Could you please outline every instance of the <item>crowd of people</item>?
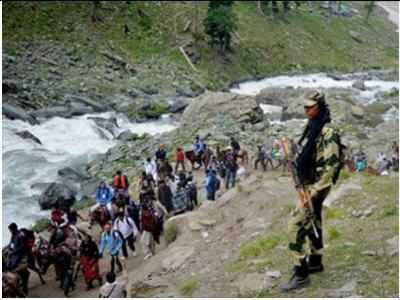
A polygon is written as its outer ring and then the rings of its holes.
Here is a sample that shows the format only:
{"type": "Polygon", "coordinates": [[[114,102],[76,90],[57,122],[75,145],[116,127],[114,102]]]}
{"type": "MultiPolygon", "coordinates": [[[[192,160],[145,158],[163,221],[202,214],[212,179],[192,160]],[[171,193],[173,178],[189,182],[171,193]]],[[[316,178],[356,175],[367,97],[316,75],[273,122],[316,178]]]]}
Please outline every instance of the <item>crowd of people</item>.
{"type": "Polygon", "coordinates": [[[377,155],[374,162],[372,161],[364,151],[362,147],[354,154],[351,148],[348,152],[347,159],[350,165],[351,165],[350,169],[359,172],[366,171],[368,167],[376,170],[377,174],[382,175],[388,175],[390,171],[398,172],[399,168],[399,150],[398,145],[396,141],[394,141],[391,146],[386,152],[380,151],[377,155]]]}
{"type": "MultiPolygon", "coordinates": [[[[55,265],[57,278],[64,289],[68,280],[70,288],[74,288],[74,280],[81,270],[88,290],[93,288],[95,281],[101,286],[103,282],[100,272],[99,261],[106,252],[110,258],[110,269],[106,276],[106,284],[99,290],[105,293],[110,291],[110,287],[116,280],[116,274],[124,270],[122,260],[137,255],[136,246],[140,242],[145,261],[155,255],[156,245],[160,243],[160,237],[163,232],[164,221],[169,217],[195,208],[199,205],[198,198],[198,189],[193,170],[203,167],[205,172],[204,185],[207,200],[214,201],[222,179],[225,179],[225,189],[235,186],[240,145],[233,137],[229,147],[222,151],[218,148],[215,154],[197,135],[192,143],[192,155],[184,152],[183,147],[177,147],[175,151],[175,167],[171,166],[164,144],[160,145],[153,157],[148,157],[144,163],[143,170],[138,183],[138,200],[131,198],[129,177],[121,171],[117,171],[110,186],[104,181],[100,182],[95,192],[96,203],[89,210],[89,218],[84,217],[70,206],[61,198],[56,200],[50,213],[49,241],[36,237],[32,231],[27,229],[19,229],[16,223],[10,224],[11,240],[3,255],[3,270],[20,274],[21,270],[34,270],[41,278],[51,263],[55,265]],[[96,224],[100,224],[102,232],[97,243],[90,229],[96,224]],[[188,157],[192,164],[192,170],[188,171],[187,161],[188,157]],[[87,227],[82,225],[89,223],[87,227]]],[[[28,292],[27,278],[22,278],[23,294],[28,292]]]]}
{"type": "MultiPolygon", "coordinates": [[[[114,286],[123,287],[116,279],[116,274],[124,270],[120,259],[125,260],[131,255],[137,256],[137,244],[140,242],[145,261],[154,255],[162,234],[165,220],[172,216],[195,208],[199,205],[198,196],[198,184],[194,177],[194,170],[204,167],[205,177],[203,182],[207,201],[215,201],[222,180],[226,190],[235,187],[240,164],[245,164],[244,151],[236,139],[231,138],[230,145],[223,150],[217,146],[214,152],[204,143],[200,137],[196,136],[193,142],[191,151],[187,152],[180,146],[175,149],[175,167],[172,166],[164,144],[160,145],[153,157],[149,157],[145,160],[142,173],[139,179],[136,202],[131,196],[130,183],[127,175],[118,170],[113,178],[111,187],[104,181],[100,182],[95,192],[96,203],[89,209],[89,219],[64,204],[63,198],[55,202],[50,214],[50,238],[47,244],[49,256],[59,256],[52,260],[57,269],[57,259],[63,255],[69,258],[62,261],[62,272],[56,274],[62,288],[69,273],[73,274],[76,266],[75,277],[80,268],[88,289],[93,289],[93,283],[97,281],[99,286],[104,285],[100,274],[99,261],[106,252],[110,258],[110,269],[106,276],[106,283],[100,290],[100,294],[105,297],[109,294],[124,295],[124,290],[114,290],[114,286]],[[103,231],[97,244],[91,232],[92,226],[98,223],[103,231]],[[90,223],[86,229],[78,225],[78,219],[90,223]],[[191,160],[192,170],[188,171],[187,160],[191,160]]],[[[34,233],[27,229],[18,229],[17,224],[13,223],[9,225],[11,239],[7,249],[7,259],[3,261],[3,270],[20,273],[27,266],[41,277],[47,269],[43,262],[43,239],[37,244],[34,233]]],[[[282,167],[282,171],[288,171],[296,155],[299,151],[299,146],[293,140],[275,139],[270,147],[259,144],[254,163],[255,170],[260,164],[265,171],[282,167]]],[[[389,161],[383,152],[378,154],[377,167],[379,174],[385,175],[389,168],[398,169],[398,146],[395,142],[392,146],[392,157],[389,161]]],[[[350,150],[349,159],[354,163],[355,171],[362,171],[368,166],[366,154],[361,149],[353,155],[350,150]]],[[[23,282],[23,293],[27,293],[27,282],[23,282]]],[[[74,287],[73,278],[69,284],[74,287]]]]}

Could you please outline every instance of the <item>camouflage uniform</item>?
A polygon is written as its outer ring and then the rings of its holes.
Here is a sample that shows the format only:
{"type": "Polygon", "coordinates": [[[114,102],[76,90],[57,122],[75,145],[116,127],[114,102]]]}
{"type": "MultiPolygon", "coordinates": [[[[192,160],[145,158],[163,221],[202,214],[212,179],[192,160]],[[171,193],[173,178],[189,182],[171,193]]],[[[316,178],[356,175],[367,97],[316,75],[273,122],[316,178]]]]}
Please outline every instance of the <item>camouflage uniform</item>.
{"type": "Polygon", "coordinates": [[[316,142],[316,171],[315,182],[305,186],[305,190],[310,195],[313,206],[313,213],[308,207],[296,208],[289,223],[289,248],[300,259],[305,257],[306,253],[303,247],[308,237],[311,254],[322,254],[323,243],[322,226],[322,208],[323,202],[329,193],[332,183],[332,179],[339,162],[339,147],[337,143],[338,131],[326,124],[316,142]],[[313,220],[319,236],[318,238],[315,236],[311,220],[313,220]]]}

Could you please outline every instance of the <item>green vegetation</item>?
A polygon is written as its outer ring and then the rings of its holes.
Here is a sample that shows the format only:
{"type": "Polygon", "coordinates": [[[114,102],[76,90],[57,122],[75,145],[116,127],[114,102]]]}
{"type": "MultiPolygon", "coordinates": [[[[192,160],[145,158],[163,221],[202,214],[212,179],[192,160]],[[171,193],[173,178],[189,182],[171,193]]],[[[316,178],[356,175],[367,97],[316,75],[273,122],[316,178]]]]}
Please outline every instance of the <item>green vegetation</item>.
{"type": "MultiPolygon", "coordinates": [[[[342,274],[351,274],[357,282],[357,286],[353,293],[365,297],[396,297],[399,288],[398,279],[398,256],[389,256],[387,252],[374,256],[364,255],[364,251],[382,252],[387,244],[385,241],[399,235],[398,216],[398,199],[399,195],[398,182],[398,176],[373,176],[361,173],[352,175],[350,180],[357,182],[361,180],[362,190],[349,193],[336,200],[331,208],[324,208],[324,242],[325,246],[324,255],[324,265],[329,266],[329,270],[311,278],[313,286],[288,295],[301,298],[328,297],[330,292],[340,288],[349,282],[349,278],[344,278],[342,274]],[[353,210],[364,210],[373,205],[377,206],[373,215],[363,218],[355,218],[349,213],[353,210]]],[[[289,251],[282,251],[278,247],[265,251],[263,257],[270,261],[265,263],[269,270],[279,270],[283,273],[282,281],[288,280],[295,260],[289,251]]],[[[261,252],[255,245],[262,244],[263,236],[242,246],[241,250],[246,249],[248,256],[242,257],[237,261],[229,266],[236,279],[249,272],[248,263],[261,252]]],[[[269,298],[282,297],[278,284],[272,288],[258,290],[240,295],[247,297],[260,297],[269,298]]],[[[280,241],[284,245],[287,241],[287,237],[281,237],[280,241]]],[[[273,223],[281,218],[279,214],[278,219],[272,220],[273,223]]],[[[283,222],[281,226],[287,226],[283,222]]],[[[279,228],[275,227],[274,232],[279,228]]]]}
{"type": "Polygon", "coordinates": [[[394,216],[398,214],[398,206],[394,204],[388,204],[384,206],[383,209],[381,216],[384,217],[394,216]]]}
{"type": "Polygon", "coordinates": [[[48,228],[50,224],[50,220],[47,218],[41,218],[33,225],[32,230],[38,233],[43,231],[47,229],[48,228]]]}
{"type": "Polygon", "coordinates": [[[223,53],[231,48],[232,33],[237,29],[237,18],[232,8],[234,1],[210,1],[208,7],[207,16],[204,21],[205,31],[210,38],[209,44],[213,47],[214,46],[218,46],[223,53]]]}
{"type": "Polygon", "coordinates": [[[376,102],[369,105],[365,108],[366,112],[370,114],[382,114],[384,113],[392,107],[390,106],[392,105],[378,102],[376,102]]]}
{"type": "Polygon", "coordinates": [[[274,234],[260,237],[244,245],[240,248],[240,257],[246,259],[246,258],[250,258],[264,256],[267,254],[267,251],[272,249],[276,247],[282,239],[282,234],[278,234],[276,233],[274,234]]]}
{"type": "Polygon", "coordinates": [[[327,233],[327,237],[329,241],[331,241],[339,238],[340,237],[340,233],[339,232],[336,228],[332,227],[330,227],[329,229],[328,227],[327,233]]]}
{"type": "Polygon", "coordinates": [[[127,112],[127,115],[131,118],[153,118],[155,119],[168,112],[168,104],[164,102],[158,102],[156,103],[152,103],[149,105],[145,105],[140,107],[134,106],[130,107],[127,112]]]}
{"type": "Polygon", "coordinates": [[[352,175],[352,173],[348,170],[344,168],[343,168],[340,173],[339,180],[341,181],[345,181],[349,179],[352,175]]]}
{"type": "Polygon", "coordinates": [[[164,236],[167,245],[168,245],[172,243],[176,240],[177,237],[179,232],[178,229],[177,225],[175,223],[171,223],[167,225],[165,229],[164,236]]]}
{"type": "MultiPolygon", "coordinates": [[[[208,2],[198,2],[198,14],[196,26],[193,19],[194,5],[190,2],[171,3],[163,2],[160,6],[151,1],[137,2],[104,2],[96,11],[96,15],[101,21],[93,22],[91,18],[93,7],[92,2],[22,2],[6,2],[4,6],[3,35],[4,49],[10,53],[20,53],[26,49],[19,42],[26,41],[34,41],[38,43],[52,42],[70,50],[80,61],[95,66],[110,62],[100,52],[108,51],[121,57],[139,71],[136,75],[122,80],[101,84],[88,82],[88,78],[74,74],[75,80],[70,82],[71,88],[78,88],[83,79],[89,88],[92,84],[104,91],[117,91],[127,86],[171,87],[173,82],[183,83],[191,88],[203,86],[212,89],[222,88],[226,83],[248,76],[280,74],[290,72],[339,71],[348,72],[356,70],[398,68],[398,37],[376,13],[372,12],[366,25],[364,18],[331,16],[329,23],[322,10],[316,9],[312,14],[304,9],[289,10],[285,15],[286,22],[278,22],[268,14],[261,13],[254,2],[235,1],[231,12],[237,16],[237,29],[232,36],[231,43],[232,52],[222,57],[218,50],[210,48],[205,37],[205,30],[201,23],[207,16],[208,2]],[[190,41],[196,42],[193,50],[200,58],[196,65],[198,72],[193,72],[177,47],[190,41]],[[349,34],[350,30],[358,33],[361,43],[354,40],[349,34]],[[189,20],[192,24],[187,31],[182,31],[189,20]],[[129,33],[125,34],[124,30],[125,24],[129,29],[129,33]],[[174,24],[176,19],[176,31],[174,24]]],[[[363,6],[359,6],[360,15],[365,17],[367,9],[363,6]]]]}
{"type": "Polygon", "coordinates": [[[344,219],[345,215],[345,211],[342,209],[334,207],[328,207],[324,209],[326,219],[344,219]]]}
{"type": "Polygon", "coordinates": [[[197,278],[193,277],[184,282],[181,286],[179,290],[182,296],[187,297],[192,297],[193,294],[199,286],[199,283],[197,278]]]}

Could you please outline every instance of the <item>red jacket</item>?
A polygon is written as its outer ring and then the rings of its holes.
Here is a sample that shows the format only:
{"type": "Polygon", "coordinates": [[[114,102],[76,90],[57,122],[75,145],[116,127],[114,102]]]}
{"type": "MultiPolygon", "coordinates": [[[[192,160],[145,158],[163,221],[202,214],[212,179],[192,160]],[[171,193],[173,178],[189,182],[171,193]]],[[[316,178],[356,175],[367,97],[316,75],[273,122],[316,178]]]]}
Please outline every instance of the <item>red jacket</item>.
{"type": "Polygon", "coordinates": [[[181,151],[177,151],[176,156],[176,161],[184,161],[184,153],[181,149],[181,151]]]}
{"type": "Polygon", "coordinates": [[[120,176],[116,175],[114,178],[114,184],[113,182],[114,188],[115,189],[121,189],[126,190],[128,188],[127,183],[125,177],[126,176],[120,176]]]}

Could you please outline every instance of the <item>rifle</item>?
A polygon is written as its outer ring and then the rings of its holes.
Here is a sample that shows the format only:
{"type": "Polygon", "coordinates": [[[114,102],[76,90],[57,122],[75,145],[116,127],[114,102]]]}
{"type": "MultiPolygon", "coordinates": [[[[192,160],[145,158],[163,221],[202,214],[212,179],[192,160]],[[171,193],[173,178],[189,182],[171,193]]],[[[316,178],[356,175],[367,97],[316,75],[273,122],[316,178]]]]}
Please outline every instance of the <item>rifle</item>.
{"type": "MultiPolygon", "coordinates": [[[[304,186],[300,181],[298,176],[297,171],[296,165],[294,159],[289,159],[290,158],[288,148],[287,140],[282,140],[281,142],[285,155],[288,159],[288,162],[289,168],[291,173],[295,188],[298,193],[300,202],[302,206],[308,205],[309,210],[313,214],[314,211],[310,195],[309,194],[304,187],[304,186]]],[[[311,217],[311,223],[315,237],[319,239],[319,235],[317,230],[313,219],[311,217]]]]}

